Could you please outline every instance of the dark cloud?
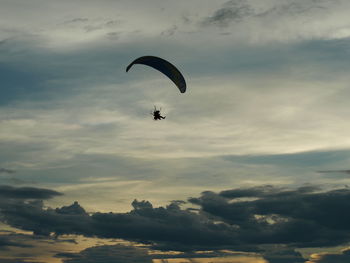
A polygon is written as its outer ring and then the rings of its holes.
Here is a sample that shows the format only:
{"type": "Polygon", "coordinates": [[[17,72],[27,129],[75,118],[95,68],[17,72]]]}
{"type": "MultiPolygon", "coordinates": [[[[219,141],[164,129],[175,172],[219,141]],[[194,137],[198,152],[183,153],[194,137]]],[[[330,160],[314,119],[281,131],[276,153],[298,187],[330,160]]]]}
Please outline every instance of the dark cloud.
{"type": "Polygon", "coordinates": [[[173,203],[166,207],[153,208],[149,202],[135,200],[133,203],[134,209],[128,213],[95,213],[91,215],[82,212],[82,208],[76,203],[69,207],[55,209],[44,209],[43,204],[39,202],[18,202],[1,210],[3,220],[7,223],[15,227],[27,230],[32,231],[36,234],[45,235],[49,235],[54,232],[56,235],[65,234],[80,234],[88,236],[95,236],[105,238],[121,238],[138,241],[145,243],[152,242],[176,245],[185,249],[190,249],[195,246],[202,247],[219,247],[228,244],[236,244],[237,238],[232,227],[224,224],[216,224],[205,217],[192,212],[180,209],[177,203],[173,203]]]}
{"type": "Polygon", "coordinates": [[[72,251],[73,243],[77,244],[74,240],[70,239],[63,238],[47,237],[29,234],[30,233],[20,233],[16,230],[12,231],[6,231],[2,230],[0,234],[0,262],[19,263],[25,262],[30,263],[38,262],[45,263],[52,262],[48,258],[63,250],[72,251]]]}
{"type": "Polygon", "coordinates": [[[100,246],[88,248],[84,250],[79,253],[60,253],[55,256],[59,258],[63,258],[63,263],[93,263],[97,262],[110,263],[114,263],[118,262],[123,263],[152,263],[152,258],[148,254],[146,249],[129,246],[118,245],[110,246],[100,246]]]}
{"type": "Polygon", "coordinates": [[[62,194],[53,190],[40,188],[28,187],[21,187],[17,188],[12,186],[4,185],[0,185],[0,197],[2,198],[17,199],[49,199],[62,194]]]}
{"type": "Polygon", "coordinates": [[[119,236],[124,238],[141,242],[151,242],[155,244],[160,244],[164,247],[177,247],[181,250],[191,250],[192,247],[215,247],[235,243],[235,234],[230,231],[231,227],[220,224],[216,225],[207,218],[185,210],[180,209],[177,203],[173,203],[166,207],[153,208],[149,202],[135,200],[133,203],[134,210],[128,213],[123,214],[117,213],[95,213],[91,218],[98,236],[111,238],[119,236]]]}
{"type": "Polygon", "coordinates": [[[1,259],[1,263],[42,263],[42,260],[41,262],[37,261],[32,261],[24,260],[20,258],[16,258],[12,259],[1,259]]]}
{"type": "Polygon", "coordinates": [[[271,185],[264,185],[266,186],[250,187],[252,188],[242,189],[238,189],[228,190],[220,192],[220,196],[231,199],[249,197],[266,197],[273,198],[273,197],[277,198],[285,196],[288,196],[301,194],[314,192],[321,189],[318,187],[312,186],[308,186],[300,187],[296,189],[292,190],[290,190],[283,188],[277,188],[271,185]]]}
{"type": "Polygon", "coordinates": [[[335,190],[328,192],[315,192],[317,188],[311,187],[304,187],[293,190],[279,189],[271,186],[242,189],[236,189],[224,191],[219,194],[211,192],[204,192],[200,198],[192,198],[188,200],[193,203],[201,206],[201,211],[206,213],[231,225],[237,225],[242,235],[242,239],[249,244],[275,243],[292,244],[298,246],[324,246],[344,243],[349,237],[349,224],[350,214],[343,211],[348,211],[349,205],[346,200],[350,197],[350,191],[346,189],[335,190]],[[249,201],[236,198],[248,197],[254,199],[249,201]],[[309,235],[304,235],[306,230],[309,235]]]}
{"type": "Polygon", "coordinates": [[[0,235],[0,250],[5,249],[8,247],[14,246],[15,247],[31,247],[28,245],[26,245],[12,240],[13,236],[11,235],[6,236],[4,235],[0,235]]]}
{"type": "Polygon", "coordinates": [[[56,213],[60,214],[77,215],[86,215],[86,211],[79,205],[77,201],[75,201],[72,205],[68,206],[64,206],[60,208],[57,208],[55,209],[56,213]]]}
{"type": "Polygon", "coordinates": [[[37,200],[35,201],[19,201],[5,204],[0,211],[0,214],[2,221],[14,227],[25,229],[31,231],[36,235],[46,236],[50,236],[52,232],[56,235],[67,233],[84,233],[89,236],[89,227],[92,227],[87,213],[82,213],[83,210],[77,203],[70,206],[54,209],[49,208],[45,210],[42,200],[37,200]]]}
{"type": "Polygon", "coordinates": [[[207,17],[202,20],[202,25],[212,25],[222,27],[226,27],[232,23],[236,23],[240,22],[244,19],[250,17],[260,18],[269,17],[275,17],[275,18],[287,16],[293,17],[307,14],[310,15],[322,11],[327,10],[333,3],[327,0],[299,0],[289,1],[285,3],[281,2],[263,11],[260,11],[257,9],[246,0],[230,0],[224,4],[221,8],[217,9],[213,14],[207,17]]]}
{"type": "Polygon", "coordinates": [[[342,251],[342,254],[328,254],[326,253],[322,254],[314,255],[312,259],[310,259],[309,263],[341,263],[350,262],[350,249],[347,249],[342,251]]]}
{"type": "Polygon", "coordinates": [[[180,260],[186,260],[186,262],[196,262],[201,259],[205,258],[209,259],[220,258],[224,257],[228,260],[235,257],[249,257],[250,255],[246,253],[241,253],[230,251],[201,251],[198,253],[197,251],[174,254],[175,253],[158,253],[155,251],[149,253],[148,247],[120,245],[105,245],[103,246],[97,246],[86,249],[78,253],[62,253],[56,254],[56,257],[62,259],[64,263],[97,262],[109,263],[110,262],[132,263],[145,262],[154,262],[153,259],[157,259],[163,262],[168,262],[168,259],[179,259],[175,262],[180,262],[180,260]]]}
{"type": "Polygon", "coordinates": [[[95,213],[90,215],[76,202],[70,206],[53,209],[44,209],[41,201],[23,202],[19,201],[2,210],[2,217],[4,221],[13,226],[42,235],[78,234],[106,238],[119,238],[151,244],[156,248],[165,250],[170,249],[185,250],[231,248],[238,249],[242,251],[253,251],[263,244],[282,244],[294,247],[339,245],[350,240],[350,211],[349,206],[350,190],[341,189],[325,192],[317,191],[317,188],[309,186],[292,189],[279,188],[271,186],[261,186],[243,189],[234,189],[216,193],[208,191],[203,193],[200,198],[189,198],[190,202],[200,206],[198,211],[184,210],[179,206],[182,202],[174,202],[166,207],[154,208],[150,202],[133,200],[132,205],[134,209],[127,213],[95,213]]]}
{"type": "Polygon", "coordinates": [[[204,19],[202,22],[203,25],[214,25],[223,27],[227,26],[232,22],[240,22],[246,17],[250,16],[254,14],[254,11],[250,5],[244,0],[232,0],[227,2],[226,2],[223,7],[217,10],[210,16],[204,19]]]}
{"type": "Polygon", "coordinates": [[[15,173],[15,171],[10,169],[2,168],[0,168],[0,173],[4,173],[11,174],[15,173]]]}
{"type": "Polygon", "coordinates": [[[305,260],[300,253],[294,250],[289,249],[285,250],[283,248],[279,250],[275,249],[267,250],[267,251],[263,253],[263,257],[270,263],[305,263],[305,260]]]}

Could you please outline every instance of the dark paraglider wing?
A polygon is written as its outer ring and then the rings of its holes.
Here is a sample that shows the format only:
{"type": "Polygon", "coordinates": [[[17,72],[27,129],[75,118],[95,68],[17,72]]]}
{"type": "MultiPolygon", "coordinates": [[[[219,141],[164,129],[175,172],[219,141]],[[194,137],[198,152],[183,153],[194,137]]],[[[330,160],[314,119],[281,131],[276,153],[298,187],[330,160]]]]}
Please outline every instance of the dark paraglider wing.
{"type": "Polygon", "coordinates": [[[126,69],[127,73],[131,67],[135,64],[141,64],[149,66],[161,72],[174,82],[176,86],[177,86],[181,93],[184,93],[186,90],[186,82],[183,76],[179,70],[173,65],[169,62],[161,58],[153,56],[143,56],[136,59],[132,62],[130,63],[126,69]]]}

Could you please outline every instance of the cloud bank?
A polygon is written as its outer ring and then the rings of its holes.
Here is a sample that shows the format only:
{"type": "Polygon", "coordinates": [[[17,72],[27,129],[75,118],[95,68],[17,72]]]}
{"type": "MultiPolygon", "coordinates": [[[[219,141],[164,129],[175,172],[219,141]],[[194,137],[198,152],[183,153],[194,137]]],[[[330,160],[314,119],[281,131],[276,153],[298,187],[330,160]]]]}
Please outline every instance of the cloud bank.
{"type": "Polygon", "coordinates": [[[349,207],[350,189],[337,189],[329,191],[323,191],[317,187],[309,186],[292,189],[267,185],[242,189],[232,189],[217,193],[208,191],[202,193],[200,197],[189,198],[188,202],[198,207],[183,209],[179,206],[184,202],[173,202],[165,207],[154,207],[150,202],[133,200],[132,204],[133,208],[130,212],[122,213],[88,213],[76,202],[69,206],[53,209],[44,207],[42,202],[34,201],[29,202],[18,199],[9,205],[5,202],[0,203],[2,221],[16,228],[32,231],[37,235],[49,236],[54,235],[73,234],[103,238],[118,238],[150,245],[153,249],[187,251],[231,249],[237,251],[267,253],[265,256],[275,260],[283,258],[297,258],[300,263],[301,255],[293,251],[298,248],[313,247],[326,247],[346,244],[350,239],[350,228],[348,223],[350,218],[349,207]],[[282,247],[274,252],[263,248],[270,245],[282,247]]]}

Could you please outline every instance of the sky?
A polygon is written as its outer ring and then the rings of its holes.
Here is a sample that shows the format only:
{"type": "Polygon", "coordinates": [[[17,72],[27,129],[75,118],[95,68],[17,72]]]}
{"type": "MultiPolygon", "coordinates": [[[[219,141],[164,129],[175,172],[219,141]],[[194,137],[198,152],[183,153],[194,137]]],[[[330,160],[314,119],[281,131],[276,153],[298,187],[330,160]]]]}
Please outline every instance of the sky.
{"type": "Polygon", "coordinates": [[[0,0],[0,262],[32,263],[161,262],[306,263],[350,262],[349,196],[350,126],[348,121],[350,88],[350,19],[348,14],[350,2],[345,0],[202,0],[178,1],[162,0],[0,0]],[[146,54],[167,59],[181,71],[187,81],[187,92],[182,94],[170,80],[159,72],[146,66],[136,65],[126,74],[126,66],[135,59],[146,54]],[[155,122],[150,114],[154,106],[161,107],[166,119],[155,122]]]}

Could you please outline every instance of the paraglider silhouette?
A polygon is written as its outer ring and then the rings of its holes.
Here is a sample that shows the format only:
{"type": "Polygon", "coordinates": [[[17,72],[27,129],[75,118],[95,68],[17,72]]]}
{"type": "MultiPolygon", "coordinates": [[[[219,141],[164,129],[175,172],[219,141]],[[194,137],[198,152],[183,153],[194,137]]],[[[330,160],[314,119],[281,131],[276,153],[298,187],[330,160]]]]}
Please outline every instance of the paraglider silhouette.
{"type": "MultiPolygon", "coordinates": [[[[174,65],[167,61],[161,58],[153,56],[143,56],[136,59],[129,64],[126,69],[126,72],[128,72],[132,66],[136,64],[140,64],[148,66],[153,68],[159,71],[168,77],[177,87],[180,91],[181,93],[185,93],[186,91],[186,82],[182,74],[181,73],[174,65]]],[[[153,115],[153,120],[161,120],[166,118],[161,115],[160,110],[157,110],[156,106],[154,106],[154,111],[150,114],[153,115]]]]}
{"type": "Polygon", "coordinates": [[[173,65],[169,62],[161,58],[153,56],[143,56],[136,59],[127,66],[126,71],[127,73],[133,65],[137,64],[141,64],[149,66],[159,71],[168,77],[177,86],[181,93],[185,93],[186,91],[186,82],[183,76],[179,70],[173,65]]]}
{"type": "Polygon", "coordinates": [[[152,113],[150,114],[153,115],[153,119],[156,120],[161,120],[166,118],[166,116],[161,116],[161,112],[160,114],[161,108],[159,110],[155,107],[157,106],[154,106],[154,109],[152,113]]]}

